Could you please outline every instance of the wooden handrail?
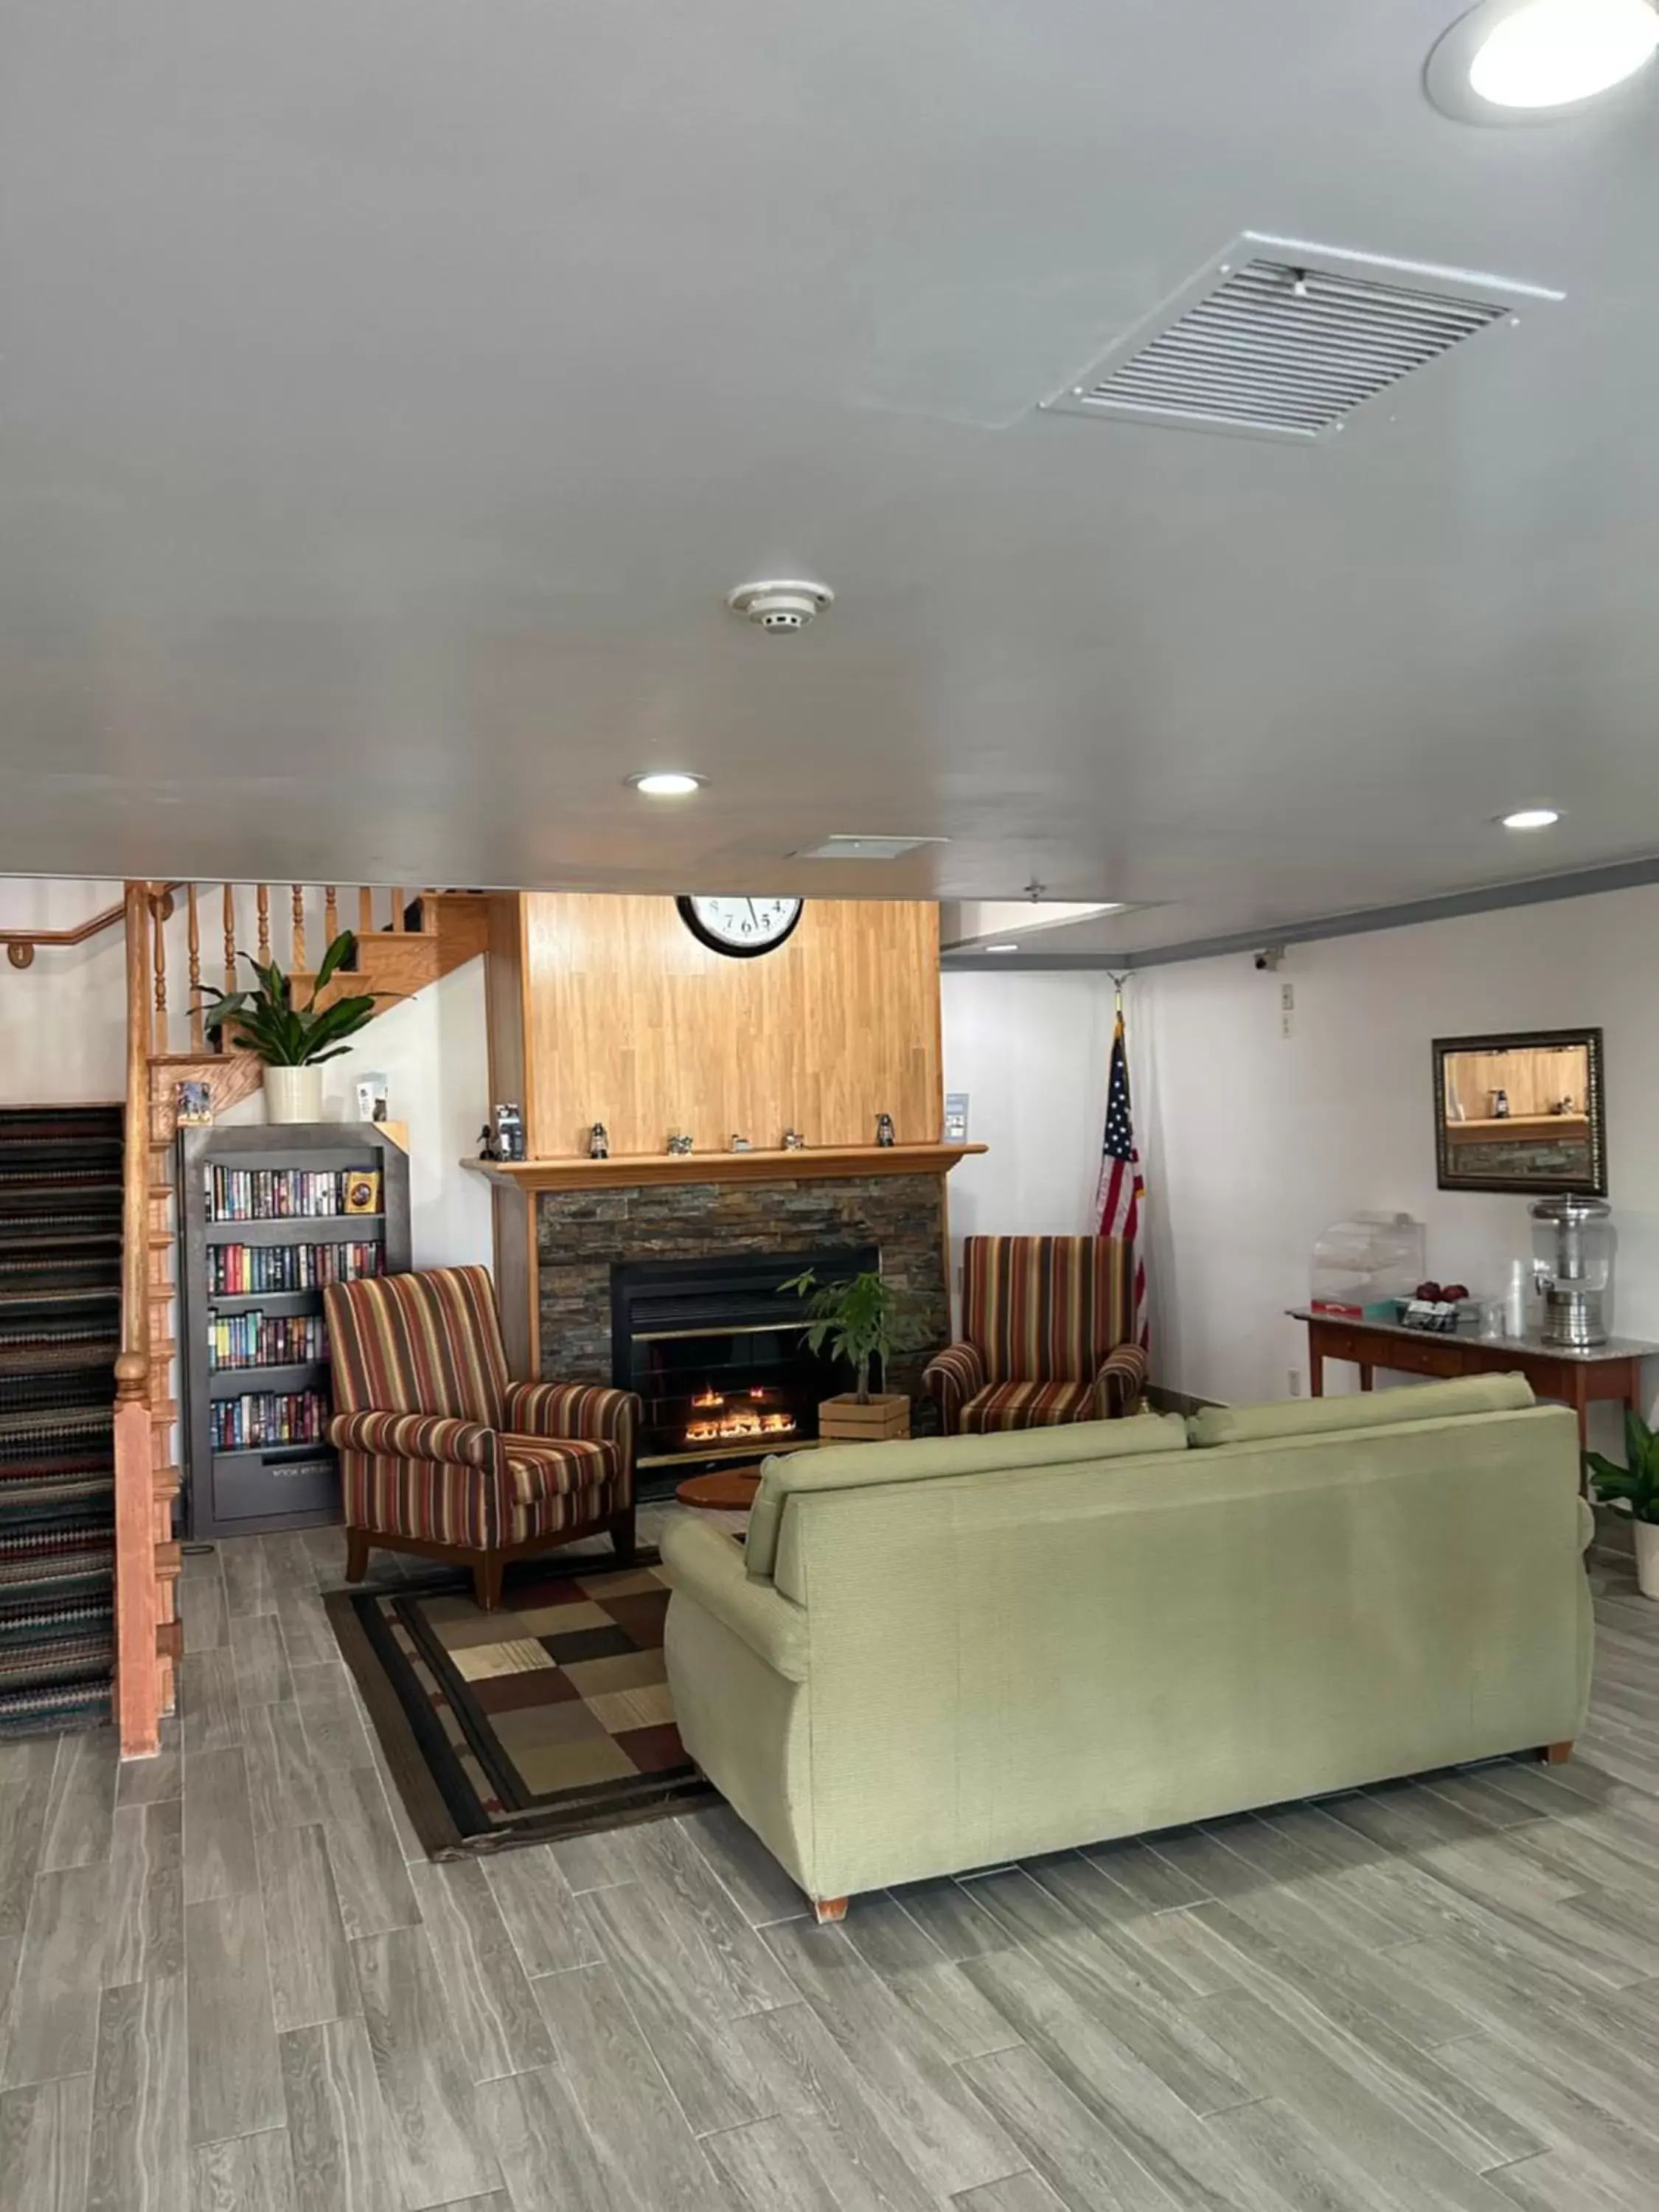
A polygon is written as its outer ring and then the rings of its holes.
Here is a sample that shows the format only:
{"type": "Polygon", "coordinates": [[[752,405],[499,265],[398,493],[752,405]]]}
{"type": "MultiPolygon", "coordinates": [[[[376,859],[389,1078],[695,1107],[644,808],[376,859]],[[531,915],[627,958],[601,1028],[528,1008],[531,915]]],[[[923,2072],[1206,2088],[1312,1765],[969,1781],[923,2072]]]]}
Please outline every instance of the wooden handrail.
{"type": "Polygon", "coordinates": [[[149,1164],[150,938],[153,900],[167,887],[128,882],[122,910],[125,925],[127,1032],[120,1333],[114,1414],[116,1718],[123,1757],[151,1756],[159,1750],[160,1691],[153,1493],[151,1345],[149,1291],[149,1164]]]}
{"type": "MultiPolygon", "coordinates": [[[[54,930],[0,930],[0,945],[6,945],[8,959],[15,969],[23,969],[33,964],[36,951],[41,946],[73,946],[82,943],[121,921],[126,911],[125,899],[98,912],[74,928],[54,930]]],[[[155,884],[155,895],[167,903],[167,915],[171,915],[171,895],[180,887],[177,883],[155,884]]]]}

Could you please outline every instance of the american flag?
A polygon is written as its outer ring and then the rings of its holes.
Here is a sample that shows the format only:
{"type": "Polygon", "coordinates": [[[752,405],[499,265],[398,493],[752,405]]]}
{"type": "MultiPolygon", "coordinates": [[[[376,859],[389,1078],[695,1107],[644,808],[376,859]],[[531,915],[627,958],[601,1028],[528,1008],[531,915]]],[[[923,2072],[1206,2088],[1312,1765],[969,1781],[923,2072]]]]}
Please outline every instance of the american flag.
{"type": "Polygon", "coordinates": [[[1139,1242],[1141,1207],[1146,1191],[1133,1134],[1124,1019],[1121,1006],[1116,1015],[1112,1048],[1102,1167],[1097,1200],[1100,1237],[1127,1242],[1133,1255],[1133,1307],[1131,1336],[1144,1350],[1150,1347],[1145,1261],[1139,1242]]]}

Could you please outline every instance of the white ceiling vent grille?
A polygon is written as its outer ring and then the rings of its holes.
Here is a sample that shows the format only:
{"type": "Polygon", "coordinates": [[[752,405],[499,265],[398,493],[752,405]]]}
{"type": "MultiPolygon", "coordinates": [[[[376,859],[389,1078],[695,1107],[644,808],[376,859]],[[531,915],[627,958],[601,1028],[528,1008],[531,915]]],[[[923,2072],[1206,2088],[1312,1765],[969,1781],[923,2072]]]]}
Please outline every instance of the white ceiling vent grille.
{"type": "Polygon", "coordinates": [[[1516,321],[1520,306],[1559,301],[1560,294],[1460,271],[1367,258],[1310,245],[1246,234],[1048,404],[1054,411],[1307,442],[1340,432],[1353,411],[1487,330],[1516,321]]]}
{"type": "Polygon", "coordinates": [[[935,836],[857,835],[835,832],[813,848],[798,849],[787,857],[811,860],[827,860],[883,862],[892,861],[924,847],[945,843],[949,840],[935,836]]]}

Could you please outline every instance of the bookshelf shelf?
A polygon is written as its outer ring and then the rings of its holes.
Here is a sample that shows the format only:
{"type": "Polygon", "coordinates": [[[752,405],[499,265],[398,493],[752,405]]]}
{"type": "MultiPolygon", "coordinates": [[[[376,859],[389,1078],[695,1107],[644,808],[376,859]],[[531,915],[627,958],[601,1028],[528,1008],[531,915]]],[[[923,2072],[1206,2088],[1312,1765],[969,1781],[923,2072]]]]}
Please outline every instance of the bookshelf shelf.
{"type": "Polygon", "coordinates": [[[204,1241],[208,1245],[263,1247],[303,1243],[314,1243],[373,1240],[383,1232],[386,1217],[382,1213],[216,1221],[206,1225],[204,1241]]]}
{"type": "MultiPolygon", "coordinates": [[[[252,1366],[211,1364],[209,1331],[228,1322],[232,1334],[249,1314],[272,1320],[322,1313],[321,1283],[287,1289],[218,1291],[212,1285],[229,1264],[221,1256],[228,1247],[246,1247],[250,1268],[273,1250],[312,1248],[332,1255],[323,1264],[343,1271],[356,1262],[337,1248],[351,1243],[374,1249],[374,1272],[401,1273],[410,1265],[408,1161],[400,1146],[380,1124],[330,1123],[180,1129],[179,1164],[185,1500],[188,1534],[196,1540],[324,1525],[341,1520],[337,1459],[324,1437],[253,1444],[238,1441],[261,1415],[276,1429],[283,1401],[316,1394],[311,1419],[326,1425],[330,1367],[325,1358],[252,1366]],[[328,1188],[301,1178],[337,1178],[366,1171],[379,1175],[380,1210],[366,1213],[269,1212],[285,1196],[295,1206],[328,1188]],[[219,1218],[214,1203],[228,1204],[260,1205],[260,1218],[219,1218]]],[[[311,1348],[282,1342],[270,1348],[311,1348]]]]}
{"type": "Polygon", "coordinates": [[[274,1315],[306,1315],[324,1310],[321,1287],[290,1291],[274,1291],[242,1293],[207,1292],[206,1304],[212,1315],[234,1315],[250,1310],[267,1311],[274,1315]]]}

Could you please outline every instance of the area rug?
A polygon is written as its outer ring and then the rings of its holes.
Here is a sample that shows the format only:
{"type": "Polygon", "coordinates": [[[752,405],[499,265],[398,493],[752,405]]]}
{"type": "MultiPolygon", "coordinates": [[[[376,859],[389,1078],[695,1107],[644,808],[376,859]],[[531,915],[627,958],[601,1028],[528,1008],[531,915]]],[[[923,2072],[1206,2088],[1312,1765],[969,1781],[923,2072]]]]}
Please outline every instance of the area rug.
{"type": "Polygon", "coordinates": [[[669,1591],[654,1553],[643,1552],[628,1566],[595,1556],[536,1563],[509,1571],[501,1608],[486,1613],[473,1602],[469,1577],[447,1571],[416,1583],[334,1593],[325,1608],[420,1842],[436,1858],[480,1854],[671,1815],[714,1796],[688,1761],[674,1723],[661,1644],[669,1591]]]}

